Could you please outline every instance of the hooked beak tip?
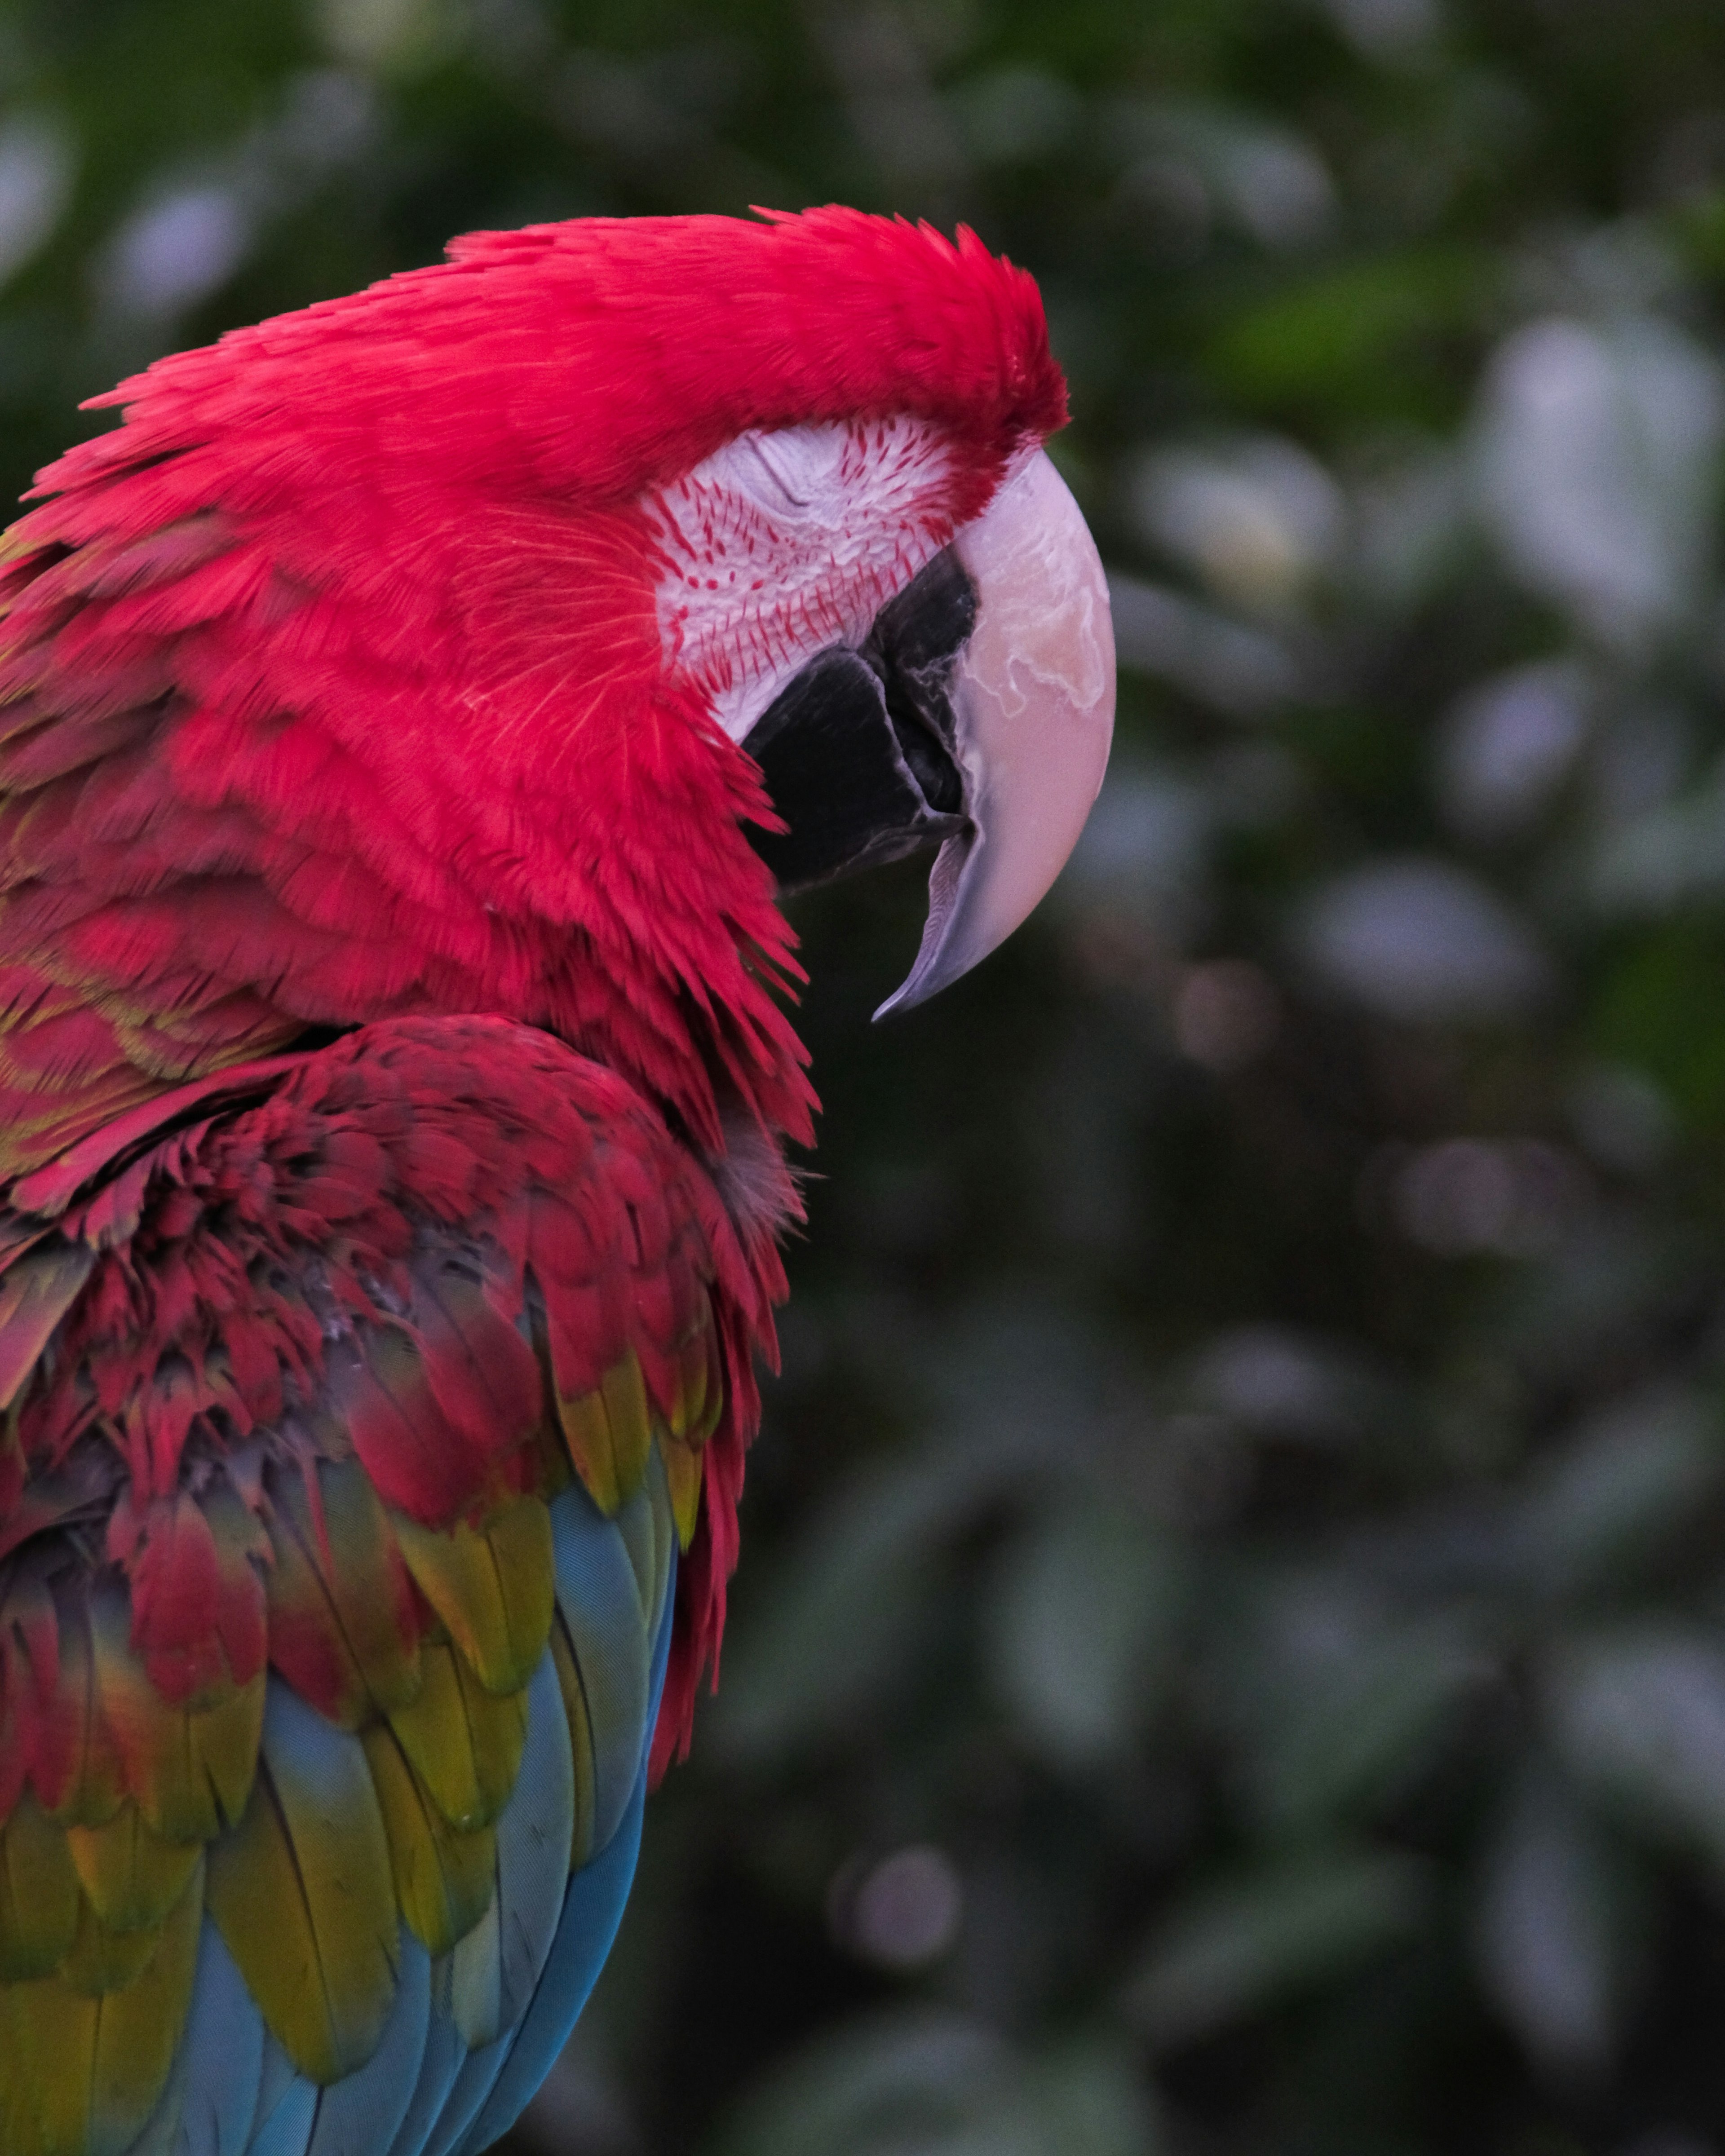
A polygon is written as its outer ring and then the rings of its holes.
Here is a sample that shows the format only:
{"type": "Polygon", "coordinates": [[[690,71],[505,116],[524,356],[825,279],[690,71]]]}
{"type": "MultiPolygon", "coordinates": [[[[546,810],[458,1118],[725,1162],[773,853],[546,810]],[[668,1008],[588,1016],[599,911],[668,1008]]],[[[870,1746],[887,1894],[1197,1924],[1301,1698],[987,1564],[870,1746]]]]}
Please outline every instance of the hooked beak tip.
{"type": "Polygon", "coordinates": [[[876,1021],[927,1000],[971,968],[1010,935],[1046,893],[1076,844],[1105,774],[1115,710],[1115,657],[1106,580],[1098,553],[1075,500],[1045,451],[1037,453],[1002,488],[981,516],[956,536],[953,547],[977,590],[977,624],[955,670],[951,694],[969,830],[942,844],[931,875],[929,912],[916,961],[904,984],[875,1012],[876,1021]]]}
{"type": "Polygon", "coordinates": [[[917,958],[906,980],[872,1014],[875,1024],[927,1001],[962,974],[974,960],[958,961],[951,943],[951,923],[969,860],[983,840],[974,825],[969,832],[943,842],[930,875],[930,905],[917,958]]]}

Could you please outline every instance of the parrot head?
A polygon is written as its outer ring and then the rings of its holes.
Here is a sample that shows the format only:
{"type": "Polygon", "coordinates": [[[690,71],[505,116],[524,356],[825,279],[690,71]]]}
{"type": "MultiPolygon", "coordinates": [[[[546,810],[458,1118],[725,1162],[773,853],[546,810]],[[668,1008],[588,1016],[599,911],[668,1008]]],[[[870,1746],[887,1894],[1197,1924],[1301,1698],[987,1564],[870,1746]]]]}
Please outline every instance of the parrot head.
{"type": "Polygon", "coordinates": [[[78,1116],[315,1034],[407,1012],[490,1011],[547,1027],[637,1081],[708,1147],[737,1119],[805,1139],[813,1102],[781,993],[798,975],[777,896],[922,848],[935,852],[927,932],[893,1009],[921,1001],[975,964],[1028,914],[1059,871],[1101,783],[1111,728],[1114,656],[1096,550],[1043,445],[1065,412],[1034,284],[975,239],[830,208],[789,216],[586,220],[463,239],[441,263],[162,361],[100,402],[125,405],[125,423],[49,467],[0,563],[8,629],[0,699],[23,716],[9,745],[11,947],[31,976],[80,990],[77,1037],[42,1034],[39,1060],[96,1074],[63,1115],[13,1116],[14,1168],[63,1143],[78,1116]],[[90,767],[64,814],[19,788],[39,762],[52,783],[90,767]]]}
{"type": "MultiPolygon", "coordinates": [[[[1014,930],[1044,895],[1071,850],[1102,779],[1111,732],[1115,676],[1106,580],[1082,516],[1041,445],[1065,409],[1034,285],[964,234],[951,249],[934,234],[829,211],[798,221],[826,246],[860,234],[875,248],[881,282],[853,331],[880,375],[845,416],[747,426],[649,498],[667,569],[659,590],[668,663],[701,690],[721,726],[758,762],[784,830],[757,834],[755,846],[787,892],[930,846],[937,848],[925,938],[909,978],[877,1015],[919,1002],[962,975],[1014,930]],[[932,300],[956,335],[932,397],[918,378],[930,339],[915,314],[932,300]]],[[[832,403],[811,380],[807,401],[818,411],[832,403]]],[[[831,303],[811,290],[801,306],[831,303]]]]}
{"type": "Polygon", "coordinates": [[[1034,285],[974,239],[831,208],[787,217],[578,222],[459,240],[446,261],[162,361],[113,394],[122,423],[52,465],[0,547],[0,2143],[6,2151],[137,2151],[214,2132],[224,2148],[475,2148],[508,2125],[567,2034],[615,1930],[649,1772],[687,1740],[698,1675],[717,1660],[744,1470],[798,1199],[781,1142],[812,1137],[814,1098],[785,1004],[798,976],[781,894],[924,848],[935,856],[922,947],[891,1008],[917,1003],[981,959],[1038,902],[1073,844],[1103,774],[1114,701],[1106,593],[1093,545],[1043,445],[1065,412],[1034,285]]]}

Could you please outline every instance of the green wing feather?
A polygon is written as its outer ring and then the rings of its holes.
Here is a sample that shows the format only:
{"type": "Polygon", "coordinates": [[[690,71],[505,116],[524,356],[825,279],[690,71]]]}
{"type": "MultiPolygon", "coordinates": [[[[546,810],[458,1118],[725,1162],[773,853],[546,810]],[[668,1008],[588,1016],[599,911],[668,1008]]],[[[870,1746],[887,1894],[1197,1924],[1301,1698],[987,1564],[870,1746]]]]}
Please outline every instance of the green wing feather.
{"type": "MultiPolygon", "coordinates": [[[[429,1222],[367,1229],[364,1178],[392,1172],[381,1140],[327,1158],[238,1073],[220,1114],[146,1151],[143,1122],[98,1164],[107,1184],[45,1170],[44,1217],[0,1215],[0,2151],[6,2156],[121,2156],[168,2087],[208,1912],[272,2034],[301,2073],[327,2085],[372,2057],[395,2000],[404,1935],[432,1954],[441,1999],[471,2042],[484,2042],[522,2002],[521,1923],[502,1906],[511,1803],[539,1713],[561,1712],[554,1804],[568,1810],[572,1871],[607,1843],[638,1773],[649,1666],[676,1546],[690,1546],[724,1394],[718,1323],[692,1240],[648,1331],[586,1357],[549,1290],[532,1286],[515,1236],[479,1245],[429,1222]],[[305,1257],[244,1264],[225,1244],[235,1205],[312,1219],[285,1187],[300,1173],[341,1194],[344,1240],[305,1257]],[[429,1510],[378,1479],[362,1417],[407,1416],[414,1467],[470,1476],[459,1502],[429,1510]],[[562,1584],[550,1507],[574,1479],[594,1502],[579,1533],[592,1585],[562,1584]],[[31,1449],[30,1416],[70,1430],[50,1459],[31,1449]],[[492,1432],[482,1431],[492,1353],[506,1336],[492,1432]],[[497,1447],[472,1480],[474,1431],[497,1447]]],[[[619,1274],[597,1304],[642,1323],[619,1274]]],[[[419,1096],[452,1100],[474,1092],[471,1071],[419,1096]]],[[[415,1127],[395,1106],[372,1122],[384,1135],[415,1127]]]]}
{"type": "Polygon", "coordinates": [[[259,1770],[244,1818],[211,1852],[208,1897],[211,1913],[266,2021],[300,2070],[326,2084],[363,2065],[376,2047],[393,1999],[398,1954],[397,1917],[387,1832],[362,1743],[279,1685],[271,1688],[259,1770]]]}
{"type": "Polygon", "coordinates": [[[201,1864],[162,1926],[145,1936],[151,1950],[123,1986],[102,1993],[80,1989],[64,1969],[36,1981],[0,1985],[0,2053],[7,2065],[0,2077],[0,2143],[10,2156],[121,2156],[145,2126],[167,2082],[191,1995],[203,1901],[201,1864]]]}
{"type": "Polygon", "coordinates": [[[25,1794],[0,1830],[0,1986],[49,1975],[70,1952],[76,1933],[80,1897],[79,1881],[64,1832],[45,1816],[32,1794],[25,1794]]]}

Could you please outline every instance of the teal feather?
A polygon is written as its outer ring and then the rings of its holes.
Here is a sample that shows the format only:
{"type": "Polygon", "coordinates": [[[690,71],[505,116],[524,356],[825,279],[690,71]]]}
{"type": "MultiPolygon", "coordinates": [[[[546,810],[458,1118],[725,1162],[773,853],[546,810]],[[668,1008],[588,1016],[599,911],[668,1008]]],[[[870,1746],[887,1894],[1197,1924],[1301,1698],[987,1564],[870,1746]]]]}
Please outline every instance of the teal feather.
{"type": "Polygon", "coordinates": [[[290,2090],[280,2099],[249,2144],[247,2156],[305,2156],[315,2122],[319,2093],[316,2085],[297,2075],[290,2090]]]}
{"type": "Polygon", "coordinates": [[[378,2156],[422,2156],[449,2103],[451,2092],[470,2055],[451,2016],[433,1999],[429,2013],[425,2046],[417,2080],[411,2091],[408,2107],[393,2142],[378,2152],[378,2156]]]}
{"type": "Polygon", "coordinates": [[[496,1888],[488,1916],[449,1954],[449,1997],[455,2020],[477,2050],[512,2027],[526,2011],[550,1950],[564,1886],[568,1876],[575,1794],[569,1732],[552,1656],[547,1648],[527,1688],[527,1733],[513,1794],[496,1824],[496,1888]]]}
{"type": "Polygon", "coordinates": [[[129,2156],[248,2156],[263,2075],[266,2038],[262,2019],[211,1918],[203,1921],[198,1969],[175,2075],[157,2123],[157,2140],[147,2132],[129,2156]]]}
{"type": "MultiPolygon", "coordinates": [[[[560,1878],[547,1904],[554,1913],[547,1957],[536,1973],[536,1989],[515,2026],[471,2055],[459,2072],[423,2156],[445,2156],[487,2145],[517,2114],[569,2035],[613,1942],[637,1863],[648,1753],[669,1649],[675,1532],[657,1532],[656,1510],[670,1518],[668,1498],[656,1507],[653,1489],[645,1486],[624,1510],[629,1521],[607,1522],[578,1484],[561,1495],[552,1507],[559,1603],[580,1664],[593,1733],[602,1850],[566,1887],[560,1878]],[[657,1576],[644,1578],[636,1564],[644,1543],[657,1576]],[[656,1606],[660,1616],[656,1636],[647,1630],[644,1618],[656,1606]],[[624,1774],[629,1778],[619,1804],[614,1789],[624,1774]]],[[[548,1654],[536,1686],[551,1672],[548,1654]]],[[[392,2156],[422,2156],[405,2146],[392,2156]]]]}
{"type": "MultiPolygon", "coordinates": [[[[547,1649],[530,1686],[529,1733],[515,1794],[498,1824],[498,1892],[495,1907],[501,1915],[495,1948],[489,1936],[481,1943],[495,1960],[480,1974],[488,1994],[495,1985],[496,2005],[485,2016],[490,2039],[474,2050],[454,2084],[427,2156],[454,2145],[488,2097],[533,1999],[555,1941],[567,1879],[575,1789],[568,1732],[552,1656],[547,1649]]],[[[462,1941],[450,1958],[456,1981],[471,1979],[459,1967],[470,1941],[462,1941]]]]}
{"type": "MultiPolygon", "coordinates": [[[[638,1580],[621,1526],[606,1520],[578,1481],[561,1494],[552,1507],[557,1603],[573,1645],[592,1729],[595,1815],[592,1847],[603,1851],[614,1834],[633,1793],[644,1731],[650,1734],[649,1695],[652,1643],[638,1580]]],[[[624,1510],[650,1517],[654,1501],[645,1481],[624,1510]]],[[[664,1566],[669,1572],[670,1551],[665,1551],[664,1566]]]]}
{"type": "Polygon", "coordinates": [[[202,2070],[193,2076],[194,2085],[204,2092],[200,2111],[189,2106],[182,2118],[182,2156],[244,2156],[263,2078],[266,2037],[261,2017],[212,1920],[206,1917],[186,2050],[200,2060],[202,2070]]]}
{"type": "Polygon", "coordinates": [[[468,2130],[482,2109],[507,2059],[514,2031],[506,2031],[492,2042],[469,2054],[451,2088],[433,2135],[425,2145],[421,2156],[452,2156],[452,2152],[464,2144],[468,2130]]]}
{"type": "Polygon", "coordinates": [[[660,1615],[651,1676],[650,1708],[635,1786],[628,1810],[611,1843],[569,1881],[556,1941],[532,2005],[513,2039],[509,2058],[459,2155],[475,2156],[507,2131],[543,2082],[578,2019],[615,1938],[636,1870],[647,1788],[648,1757],[665,1678],[673,1625],[675,1552],[673,1545],[669,1575],[660,1599],[660,1615]]]}
{"type": "Polygon", "coordinates": [[[265,2028],[263,2064],[259,2082],[256,2103],[246,2138],[241,2144],[246,2156],[255,2156],[254,2142],[285,2097],[301,2078],[283,2046],[265,2028]]]}
{"type": "Polygon", "coordinates": [[[305,2156],[376,2156],[392,2142],[408,2110],[425,2053],[431,2010],[431,1962],[419,1942],[403,1933],[398,1996],[379,2048],[365,2067],[321,2093],[305,2156]]]}

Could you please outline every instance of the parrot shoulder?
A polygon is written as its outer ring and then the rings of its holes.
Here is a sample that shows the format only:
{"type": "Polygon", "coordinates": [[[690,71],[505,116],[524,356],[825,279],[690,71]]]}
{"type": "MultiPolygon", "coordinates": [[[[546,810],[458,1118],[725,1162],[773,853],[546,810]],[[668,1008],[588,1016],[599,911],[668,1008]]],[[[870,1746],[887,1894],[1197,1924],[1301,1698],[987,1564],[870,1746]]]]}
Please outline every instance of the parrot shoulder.
{"type": "Polygon", "coordinates": [[[136,1107],[15,1185],[0,1236],[0,2038],[7,2058],[0,2141],[11,2152],[128,2148],[172,2109],[191,2052],[239,2106],[346,2103],[382,2148],[416,2104],[429,2119],[501,2115],[514,2050],[544,2051],[578,2010],[621,1909],[655,1726],[661,1759],[675,1743],[721,1616],[743,1445],[757,1412],[750,1364],[782,1286],[771,1239],[794,1196],[751,1158],[743,1204],[627,1084],[534,1028],[477,1018],[386,1021],[317,1050],[234,1069],[136,1107]]]}

